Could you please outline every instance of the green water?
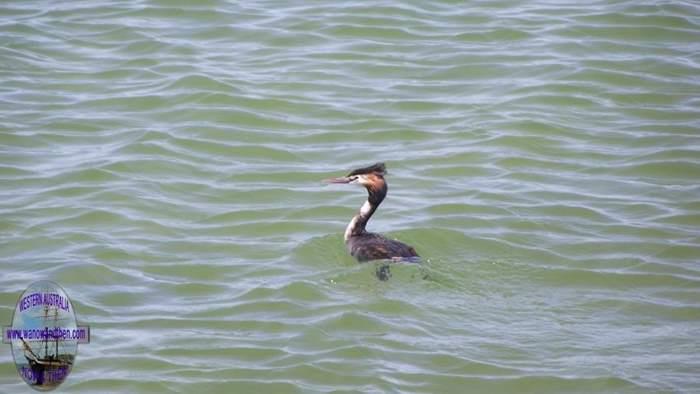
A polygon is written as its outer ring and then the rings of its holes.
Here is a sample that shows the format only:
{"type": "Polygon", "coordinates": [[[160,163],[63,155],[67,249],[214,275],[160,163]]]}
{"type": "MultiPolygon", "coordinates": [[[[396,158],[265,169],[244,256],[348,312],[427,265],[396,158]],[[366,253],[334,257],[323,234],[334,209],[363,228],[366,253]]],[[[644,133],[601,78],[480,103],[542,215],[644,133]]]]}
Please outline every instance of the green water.
{"type": "MultiPolygon", "coordinates": [[[[48,279],[61,284],[72,299],[80,323],[91,325],[92,343],[80,346],[73,373],[59,390],[74,393],[194,392],[607,393],[700,392],[700,5],[691,1],[622,1],[370,2],[195,2],[143,1],[52,2],[27,0],[0,4],[0,324],[10,324],[17,297],[33,280],[48,279]],[[346,253],[341,233],[365,197],[361,188],[323,185],[319,180],[379,161],[387,162],[390,194],[368,226],[414,246],[423,257],[422,265],[393,265],[389,282],[377,281],[374,264],[359,265],[346,253]]],[[[9,345],[0,348],[0,392],[30,392],[16,373],[9,345]]]]}

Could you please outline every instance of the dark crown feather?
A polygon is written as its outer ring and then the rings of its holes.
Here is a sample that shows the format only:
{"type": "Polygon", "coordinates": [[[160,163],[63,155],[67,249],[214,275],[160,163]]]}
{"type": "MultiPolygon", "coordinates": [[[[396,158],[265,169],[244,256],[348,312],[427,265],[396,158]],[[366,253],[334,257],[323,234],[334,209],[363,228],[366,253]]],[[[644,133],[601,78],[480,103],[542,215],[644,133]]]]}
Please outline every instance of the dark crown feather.
{"type": "Polygon", "coordinates": [[[347,175],[348,176],[360,175],[374,173],[382,176],[386,174],[386,170],[384,162],[379,162],[370,166],[357,169],[354,170],[347,175]]]}

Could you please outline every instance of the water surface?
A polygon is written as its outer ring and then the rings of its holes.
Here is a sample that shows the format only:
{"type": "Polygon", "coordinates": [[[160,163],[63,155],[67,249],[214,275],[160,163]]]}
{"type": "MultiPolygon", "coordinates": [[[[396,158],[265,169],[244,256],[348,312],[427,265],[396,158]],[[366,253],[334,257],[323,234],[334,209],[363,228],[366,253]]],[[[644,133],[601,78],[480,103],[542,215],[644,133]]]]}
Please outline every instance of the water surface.
{"type": "MultiPolygon", "coordinates": [[[[700,7],[691,1],[497,2],[259,2],[255,4],[220,1],[188,2],[146,1],[51,2],[30,0],[0,4],[0,323],[9,325],[17,297],[33,280],[48,279],[60,283],[72,298],[80,323],[92,326],[92,344],[81,346],[76,365],[62,389],[75,393],[136,392],[547,392],[700,392],[700,136],[700,7]],[[369,227],[415,246],[424,259],[423,264],[394,266],[390,281],[377,281],[373,264],[359,265],[344,251],[342,229],[364,199],[363,190],[323,185],[319,181],[377,161],[388,163],[390,193],[369,227]]],[[[26,391],[6,345],[0,358],[2,392],[26,391]]]]}

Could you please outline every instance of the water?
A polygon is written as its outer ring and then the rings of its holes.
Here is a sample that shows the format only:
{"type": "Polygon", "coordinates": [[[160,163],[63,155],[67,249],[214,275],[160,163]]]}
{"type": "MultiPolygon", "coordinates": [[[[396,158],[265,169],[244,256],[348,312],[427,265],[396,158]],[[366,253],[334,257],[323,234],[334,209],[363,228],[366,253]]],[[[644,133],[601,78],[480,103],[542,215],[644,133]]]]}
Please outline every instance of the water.
{"type": "MultiPolygon", "coordinates": [[[[700,76],[700,6],[690,1],[503,2],[367,2],[255,3],[103,0],[99,2],[19,1],[0,4],[0,321],[9,325],[17,297],[33,280],[48,279],[60,283],[71,297],[80,323],[92,325],[92,344],[80,346],[75,368],[61,390],[78,393],[187,392],[582,392],[700,392],[700,76]],[[364,200],[362,189],[322,185],[319,180],[379,161],[388,163],[390,193],[369,227],[415,246],[424,259],[422,265],[393,265],[389,282],[377,281],[374,264],[359,265],[347,255],[341,237],[346,223],[364,200]]],[[[8,345],[0,353],[0,383],[6,392],[27,391],[15,370],[8,345]]]]}

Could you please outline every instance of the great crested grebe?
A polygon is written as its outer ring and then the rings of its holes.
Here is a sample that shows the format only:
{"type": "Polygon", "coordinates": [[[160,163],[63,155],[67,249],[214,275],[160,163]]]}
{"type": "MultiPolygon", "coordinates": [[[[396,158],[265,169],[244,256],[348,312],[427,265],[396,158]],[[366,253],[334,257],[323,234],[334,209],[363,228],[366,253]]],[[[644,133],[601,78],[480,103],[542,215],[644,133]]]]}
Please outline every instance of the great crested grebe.
{"type": "Polygon", "coordinates": [[[419,257],[414,248],[398,241],[389,239],[379,234],[367,232],[365,228],[367,223],[387,194],[388,187],[384,177],[386,171],[384,163],[377,163],[370,166],[354,170],[344,177],[326,179],[325,183],[341,183],[345,184],[352,183],[360,184],[366,188],[368,193],[368,199],[361,207],[359,211],[352,219],[346,228],[344,238],[346,245],[351,255],[361,262],[372,260],[385,259],[412,261],[419,257]]]}

